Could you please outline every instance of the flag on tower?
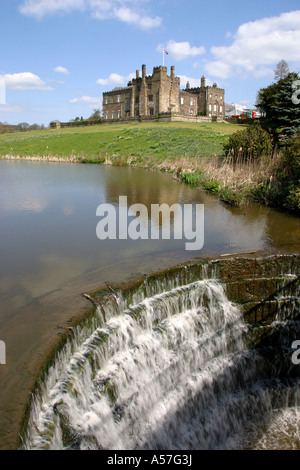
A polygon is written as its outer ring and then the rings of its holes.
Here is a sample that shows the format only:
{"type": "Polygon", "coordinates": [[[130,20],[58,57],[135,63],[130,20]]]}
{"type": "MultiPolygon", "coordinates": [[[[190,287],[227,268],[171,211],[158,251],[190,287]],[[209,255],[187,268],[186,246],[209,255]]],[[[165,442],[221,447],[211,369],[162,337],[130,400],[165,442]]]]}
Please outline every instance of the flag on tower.
{"type": "Polygon", "coordinates": [[[166,49],[163,49],[163,67],[164,65],[164,54],[168,55],[168,51],[167,53],[166,49]]]}

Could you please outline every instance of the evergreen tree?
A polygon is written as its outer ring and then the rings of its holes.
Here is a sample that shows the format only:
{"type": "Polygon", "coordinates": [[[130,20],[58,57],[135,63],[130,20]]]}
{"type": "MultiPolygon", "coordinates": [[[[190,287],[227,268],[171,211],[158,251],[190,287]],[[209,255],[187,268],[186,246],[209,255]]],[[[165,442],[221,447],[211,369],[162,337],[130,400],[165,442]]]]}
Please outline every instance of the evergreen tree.
{"type": "Polygon", "coordinates": [[[300,105],[294,103],[292,98],[295,91],[292,84],[300,78],[297,73],[289,73],[288,76],[269,86],[263,89],[259,90],[257,98],[256,106],[261,112],[263,116],[260,121],[263,128],[267,129],[277,141],[280,135],[285,139],[289,136],[294,134],[296,130],[300,128],[300,105]]]}
{"type": "Polygon", "coordinates": [[[294,91],[293,84],[295,80],[299,80],[298,74],[289,74],[281,85],[278,92],[274,97],[275,103],[271,106],[273,114],[274,125],[276,126],[276,131],[281,140],[286,141],[290,137],[300,130],[300,105],[294,103],[292,99],[294,91]]]}

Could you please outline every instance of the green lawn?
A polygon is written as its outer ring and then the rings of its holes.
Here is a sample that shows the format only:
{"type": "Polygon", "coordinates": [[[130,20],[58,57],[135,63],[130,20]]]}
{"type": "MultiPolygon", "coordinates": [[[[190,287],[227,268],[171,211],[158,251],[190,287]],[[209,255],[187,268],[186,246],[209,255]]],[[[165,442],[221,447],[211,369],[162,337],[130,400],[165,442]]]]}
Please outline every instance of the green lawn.
{"type": "Polygon", "coordinates": [[[54,156],[66,158],[74,156],[80,159],[97,160],[104,159],[106,155],[110,157],[115,156],[122,158],[130,157],[134,160],[138,161],[149,157],[156,161],[161,161],[166,158],[176,159],[183,156],[209,156],[213,154],[221,155],[223,151],[223,145],[229,135],[239,129],[238,125],[219,123],[184,123],[175,122],[171,123],[149,123],[101,125],[85,127],[31,131],[20,133],[4,134],[0,136],[0,156],[10,155],[17,156],[54,156]]]}

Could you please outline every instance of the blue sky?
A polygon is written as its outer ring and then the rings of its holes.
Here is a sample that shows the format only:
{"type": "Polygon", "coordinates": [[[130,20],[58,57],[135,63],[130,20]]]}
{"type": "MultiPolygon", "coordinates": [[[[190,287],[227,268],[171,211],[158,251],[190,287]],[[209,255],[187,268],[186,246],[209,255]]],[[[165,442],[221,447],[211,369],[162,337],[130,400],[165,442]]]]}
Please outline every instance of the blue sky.
{"type": "Polygon", "coordinates": [[[127,82],[144,63],[147,67],[147,74],[151,74],[154,66],[162,65],[164,47],[169,53],[163,57],[170,73],[170,65],[175,65],[176,75],[180,76],[182,88],[189,79],[191,86],[198,85],[202,73],[206,76],[209,84],[215,82],[226,90],[225,101],[239,103],[249,107],[254,107],[257,90],[273,82],[275,65],[283,58],[287,61],[291,71],[300,72],[300,15],[299,0],[246,1],[234,0],[217,0],[211,1],[187,0],[0,0],[1,11],[0,22],[1,51],[0,70],[0,122],[18,123],[24,122],[48,125],[51,120],[67,121],[78,116],[86,118],[92,114],[93,110],[101,108],[102,93],[118,86],[126,86],[127,82]]]}

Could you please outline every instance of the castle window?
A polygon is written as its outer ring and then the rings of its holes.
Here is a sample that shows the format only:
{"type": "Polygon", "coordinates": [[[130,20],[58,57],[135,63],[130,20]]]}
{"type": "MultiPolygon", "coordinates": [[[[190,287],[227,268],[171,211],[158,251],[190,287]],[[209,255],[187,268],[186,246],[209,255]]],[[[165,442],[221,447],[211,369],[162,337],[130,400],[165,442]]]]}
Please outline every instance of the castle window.
{"type": "Polygon", "coordinates": [[[114,119],[114,111],[112,111],[112,119],[114,119]]]}
{"type": "Polygon", "coordinates": [[[218,105],[214,104],[214,112],[218,111],[217,110],[217,106],[218,105]]]}
{"type": "Polygon", "coordinates": [[[120,120],[121,116],[121,110],[118,110],[118,117],[120,120]]]}
{"type": "Polygon", "coordinates": [[[215,95],[215,99],[217,100],[218,99],[218,95],[215,95]]]}
{"type": "Polygon", "coordinates": [[[221,104],[220,106],[220,110],[219,108],[220,114],[222,114],[223,108],[221,104]]]}
{"type": "Polygon", "coordinates": [[[149,108],[149,115],[152,116],[153,116],[154,112],[153,108],[149,108]]]}
{"type": "Polygon", "coordinates": [[[193,115],[193,109],[190,109],[190,115],[193,115]]]}
{"type": "Polygon", "coordinates": [[[106,115],[106,119],[109,119],[109,112],[107,110],[106,115]]]}
{"type": "Polygon", "coordinates": [[[121,97],[119,94],[117,97],[117,103],[120,103],[121,99],[121,97]]]}
{"type": "Polygon", "coordinates": [[[193,98],[190,98],[190,106],[193,106],[193,98]]]}
{"type": "Polygon", "coordinates": [[[212,111],[212,106],[213,105],[209,104],[209,111],[212,111]]]}
{"type": "Polygon", "coordinates": [[[139,97],[136,97],[135,102],[137,104],[139,104],[139,97]]]}
{"type": "Polygon", "coordinates": [[[184,103],[184,99],[182,96],[180,100],[182,106],[184,103]]]}
{"type": "Polygon", "coordinates": [[[149,95],[148,98],[149,102],[153,102],[153,95],[149,95]]]}
{"type": "Polygon", "coordinates": [[[109,104],[108,103],[108,97],[105,97],[104,102],[105,105],[109,104]]]}
{"type": "Polygon", "coordinates": [[[148,89],[151,90],[152,88],[152,84],[150,82],[148,85],[148,89]]]}

